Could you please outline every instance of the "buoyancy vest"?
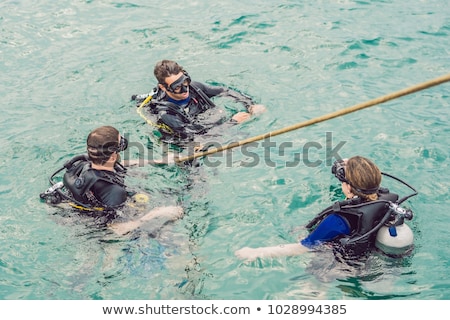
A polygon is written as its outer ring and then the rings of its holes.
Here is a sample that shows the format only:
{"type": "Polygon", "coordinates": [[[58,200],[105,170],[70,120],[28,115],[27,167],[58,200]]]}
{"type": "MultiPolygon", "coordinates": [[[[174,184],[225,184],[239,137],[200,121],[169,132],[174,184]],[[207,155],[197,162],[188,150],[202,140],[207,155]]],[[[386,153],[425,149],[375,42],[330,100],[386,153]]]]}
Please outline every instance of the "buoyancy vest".
{"type": "Polygon", "coordinates": [[[192,125],[192,130],[198,134],[205,133],[202,131],[210,128],[201,125],[193,123],[193,119],[199,114],[204,112],[209,109],[216,107],[216,106],[204,92],[192,82],[189,87],[191,98],[188,104],[188,111],[175,103],[166,100],[166,93],[162,90],[158,88],[154,90],[153,97],[148,104],[150,113],[156,115],[155,125],[163,135],[178,136],[184,139],[186,138],[183,132],[178,132],[176,128],[169,127],[169,124],[165,123],[161,120],[161,115],[168,114],[178,119],[183,123],[192,125]]]}
{"type": "Polygon", "coordinates": [[[63,183],[65,187],[71,194],[76,202],[82,204],[86,207],[99,207],[106,208],[108,207],[96,198],[91,189],[97,181],[101,180],[111,184],[119,185],[125,189],[126,187],[124,183],[124,174],[127,170],[117,162],[114,167],[116,173],[112,174],[109,174],[101,170],[96,170],[92,169],[91,164],[87,155],[82,155],[73,158],[65,164],[66,171],[63,177],[63,183]]]}
{"type": "Polygon", "coordinates": [[[361,256],[374,246],[376,236],[377,232],[390,216],[388,212],[390,202],[394,202],[398,200],[398,195],[384,188],[380,188],[378,195],[378,200],[365,202],[360,198],[356,197],[351,199],[335,203],[321,212],[312,220],[305,227],[311,230],[330,214],[334,213],[339,215],[347,222],[350,227],[350,234],[334,240],[335,247],[339,251],[346,257],[354,257],[361,256]]]}

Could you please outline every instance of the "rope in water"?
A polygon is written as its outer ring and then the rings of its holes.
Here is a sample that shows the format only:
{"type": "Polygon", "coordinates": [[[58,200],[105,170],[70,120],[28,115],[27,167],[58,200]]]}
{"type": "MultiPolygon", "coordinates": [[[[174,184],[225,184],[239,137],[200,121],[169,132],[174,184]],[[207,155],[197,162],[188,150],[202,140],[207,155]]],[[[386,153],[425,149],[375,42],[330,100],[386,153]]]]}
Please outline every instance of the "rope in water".
{"type": "Polygon", "coordinates": [[[379,104],[407,95],[450,81],[450,74],[439,77],[401,90],[349,107],[321,116],[302,122],[280,129],[232,143],[218,148],[212,148],[206,151],[195,153],[189,156],[176,158],[175,162],[179,163],[192,160],[201,157],[209,155],[257,141],[292,131],[321,122],[357,111],[379,104]]]}

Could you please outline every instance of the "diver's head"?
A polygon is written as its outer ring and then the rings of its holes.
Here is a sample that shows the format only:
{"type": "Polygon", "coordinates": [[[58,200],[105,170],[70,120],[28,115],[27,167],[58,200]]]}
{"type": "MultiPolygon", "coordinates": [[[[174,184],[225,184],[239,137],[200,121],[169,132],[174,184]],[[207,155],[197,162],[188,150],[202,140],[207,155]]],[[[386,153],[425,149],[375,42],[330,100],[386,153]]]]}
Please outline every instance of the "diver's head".
{"type": "Polygon", "coordinates": [[[355,156],[348,159],[340,161],[336,161],[332,168],[332,172],[342,183],[343,190],[346,195],[355,195],[367,200],[376,200],[378,197],[377,192],[381,183],[381,173],[378,167],[369,159],[359,156],[355,156]]]}
{"type": "Polygon", "coordinates": [[[158,62],[155,66],[154,70],[154,74],[158,82],[158,85],[161,90],[165,91],[167,95],[171,98],[175,100],[183,100],[189,97],[189,86],[191,82],[191,79],[187,72],[180,65],[174,61],[168,60],[163,60],[158,62]]]}
{"type": "Polygon", "coordinates": [[[117,161],[119,157],[118,153],[125,150],[128,145],[128,141],[124,137],[120,135],[119,131],[115,128],[111,126],[103,126],[94,130],[88,135],[87,142],[87,149],[89,158],[94,164],[99,165],[103,165],[107,162],[113,160],[113,162],[117,161]]]}

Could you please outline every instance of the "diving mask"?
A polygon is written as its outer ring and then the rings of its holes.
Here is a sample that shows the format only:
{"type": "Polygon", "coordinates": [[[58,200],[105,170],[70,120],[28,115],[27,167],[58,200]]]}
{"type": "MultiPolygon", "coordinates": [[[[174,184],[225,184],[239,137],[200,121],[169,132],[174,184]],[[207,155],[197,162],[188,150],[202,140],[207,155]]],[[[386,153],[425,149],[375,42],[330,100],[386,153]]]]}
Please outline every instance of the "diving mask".
{"type": "Polygon", "coordinates": [[[344,182],[349,183],[347,179],[345,177],[345,159],[341,159],[343,160],[336,160],[332,166],[331,171],[340,182],[344,182]]]}
{"type": "Polygon", "coordinates": [[[121,152],[127,149],[128,145],[128,141],[124,136],[120,136],[119,146],[118,144],[117,151],[115,152],[121,152]]]}
{"type": "Polygon", "coordinates": [[[188,91],[188,88],[191,82],[191,78],[190,77],[187,73],[183,73],[180,77],[171,84],[169,85],[165,84],[166,89],[170,92],[175,94],[179,94],[184,93],[188,91]]]}

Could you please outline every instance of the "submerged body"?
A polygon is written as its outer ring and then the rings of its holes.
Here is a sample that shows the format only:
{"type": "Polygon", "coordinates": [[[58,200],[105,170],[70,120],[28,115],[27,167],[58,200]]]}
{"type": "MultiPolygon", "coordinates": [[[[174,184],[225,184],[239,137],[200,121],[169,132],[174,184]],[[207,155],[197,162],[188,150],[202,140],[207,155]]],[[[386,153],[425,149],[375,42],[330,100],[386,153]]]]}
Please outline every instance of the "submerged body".
{"type": "MultiPolygon", "coordinates": [[[[234,252],[238,258],[250,261],[260,258],[278,257],[299,255],[322,245],[328,245],[332,247],[334,252],[346,259],[354,259],[370,253],[373,249],[378,248],[387,254],[390,254],[389,248],[397,243],[395,238],[379,237],[377,242],[377,232],[384,226],[390,226],[394,229],[403,225],[404,219],[412,219],[412,213],[399,207],[400,203],[417,193],[413,188],[395,177],[387,175],[403,183],[414,190],[414,194],[399,200],[397,194],[391,193],[387,189],[380,187],[381,173],[375,165],[367,159],[357,156],[341,162],[335,162],[332,171],[342,184],[342,190],[346,196],[346,200],[334,203],[320,213],[305,226],[311,232],[299,243],[285,244],[277,246],[254,248],[245,247],[234,252]]],[[[403,251],[397,250],[397,254],[407,254],[413,246],[412,238],[408,241],[401,245],[403,251]]],[[[399,232],[406,232],[410,227],[398,229],[399,232]]]]}
{"type": "MultiPolygon", "coordinates": [[[[87,141],[88,154],[77,156],[68,161],[50,177],[51,187],[39,196],[48,203],[55,205],[66,203],[80,212],[90,216],[97,220],[99,224],[116,225],[112,229],[119,234],[124,234],[157,217],[164,217],[173,220],[180,218],[183,213],[182,208],[177,206],[157,207],[146,213],[136,220],[130,221],[123,221],[119,214],[124,206],[131,197],[137,196],[136,192],[129,190],[125,184],[126,168],[118,162],[118,153],[126,149],[128,144],[125,138],[121,136],[117,130],[110,126],[104,126],[96,129],[89,134],[87,141]],[[54,181],[55,176],[63,170],[66,170],[59,182],[54,181]]],[[[135,202],[144,199],[149,199],[144,194],[140,198],[134,197],[135,202]]]]}
{"type": "Polygon", "coordinates": [[[234,90],[220,86],[213,86],[192,80],[186,71],[174,61],[162,60],[155,65],[154,73],[159,85],[148,95],[133,95],[131,100],[136,100],[139,106],[148,110],[149,116],[153,119],[152,123],[159,131],[165,142],[183,145],[194,140],[196,136],[203,135],[215,127],[227,124],[231,125],[248,120],[251,115],[255,115],[265,111],[265,106],[255,104],[251,98],[234,90]],[[211,99],[215,97],[224,97],[241,104],[244,109],[229,117],[222,108],[217,107],[211,99]]]}

